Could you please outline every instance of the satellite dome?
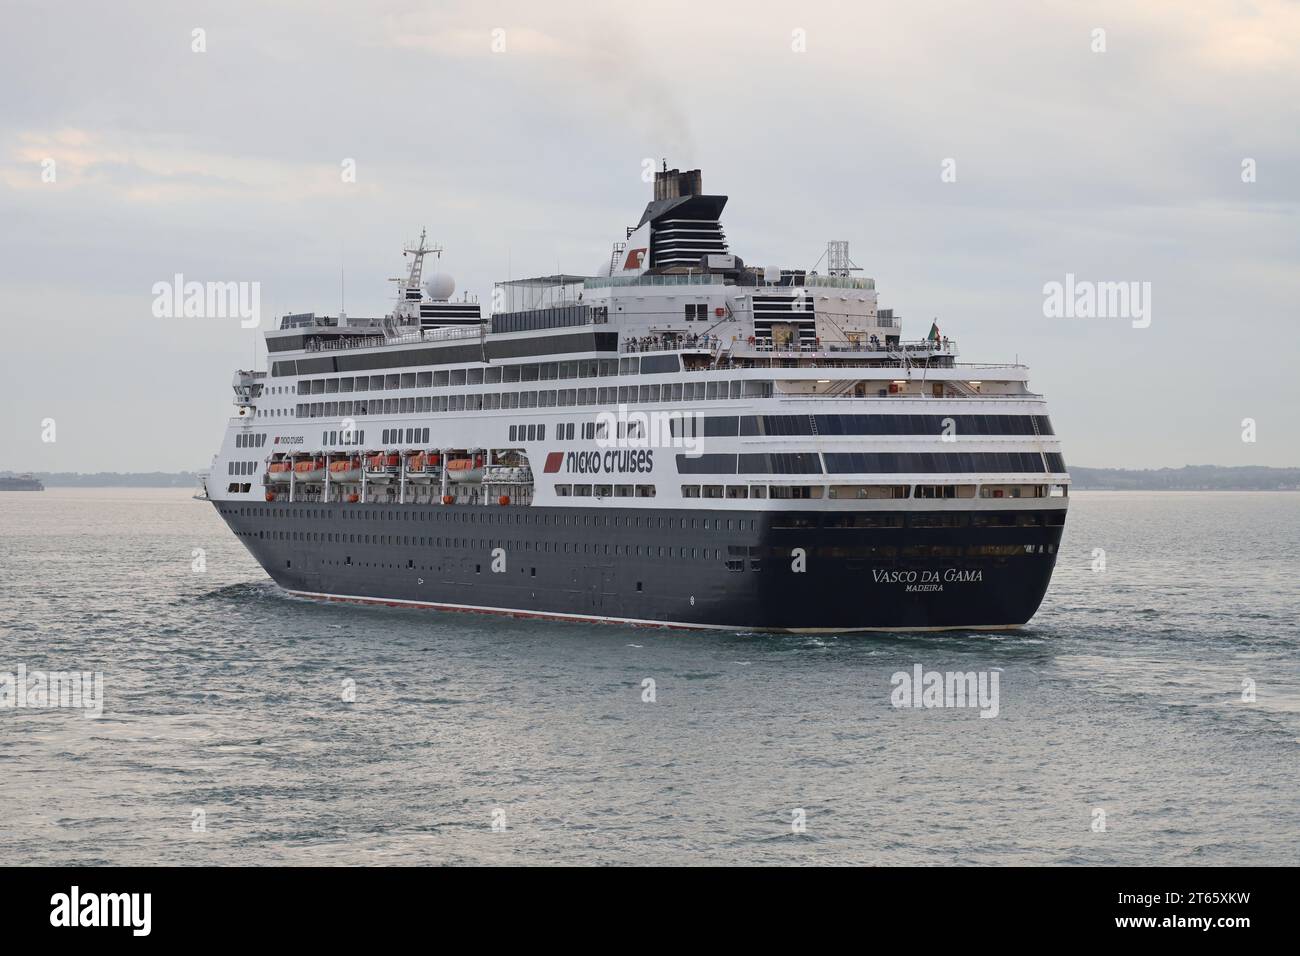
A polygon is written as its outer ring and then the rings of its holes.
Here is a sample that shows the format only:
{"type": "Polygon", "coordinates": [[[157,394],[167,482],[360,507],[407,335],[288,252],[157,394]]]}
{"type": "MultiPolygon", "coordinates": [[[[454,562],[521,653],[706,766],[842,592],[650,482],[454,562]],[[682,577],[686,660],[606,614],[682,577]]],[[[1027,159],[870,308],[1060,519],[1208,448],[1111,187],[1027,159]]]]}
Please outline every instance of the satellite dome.
{"type": "Polygon", "coordinates": [[[431,299],[441,301],[449,300],[455,289],[455,282],[453,277],[444,273],[439,273],[434,275],[424,283],[424,290],[431,299]]]}

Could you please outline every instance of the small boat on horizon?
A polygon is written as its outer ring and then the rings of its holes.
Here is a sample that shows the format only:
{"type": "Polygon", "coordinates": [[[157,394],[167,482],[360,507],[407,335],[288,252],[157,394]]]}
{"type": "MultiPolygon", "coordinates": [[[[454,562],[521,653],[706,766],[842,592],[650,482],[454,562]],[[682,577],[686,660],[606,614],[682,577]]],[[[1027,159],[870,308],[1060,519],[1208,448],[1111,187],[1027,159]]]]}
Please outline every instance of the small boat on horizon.
{"type": "Polygon", "coordinates": [[[21,475],[0,477],[0,491],[41,491],[45,490],[43,483],[29,473],[21,475]]]}

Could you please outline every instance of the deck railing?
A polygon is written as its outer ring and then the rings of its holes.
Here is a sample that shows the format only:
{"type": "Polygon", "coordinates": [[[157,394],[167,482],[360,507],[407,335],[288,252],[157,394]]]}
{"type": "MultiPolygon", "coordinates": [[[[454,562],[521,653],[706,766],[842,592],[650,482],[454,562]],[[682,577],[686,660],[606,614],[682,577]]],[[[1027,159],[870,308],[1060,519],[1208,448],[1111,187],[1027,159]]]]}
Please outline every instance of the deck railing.
{"type": "Polygon", "coordinates": [[[481,326],[447,327],[427,330],[415,329],[405,332],[389,334],[382,332],[345,337],[340,339],[310,341],[304,349],[311,352],[334,351],[390,347],[400,345],[463,340],[481,338],[481,326]]]}

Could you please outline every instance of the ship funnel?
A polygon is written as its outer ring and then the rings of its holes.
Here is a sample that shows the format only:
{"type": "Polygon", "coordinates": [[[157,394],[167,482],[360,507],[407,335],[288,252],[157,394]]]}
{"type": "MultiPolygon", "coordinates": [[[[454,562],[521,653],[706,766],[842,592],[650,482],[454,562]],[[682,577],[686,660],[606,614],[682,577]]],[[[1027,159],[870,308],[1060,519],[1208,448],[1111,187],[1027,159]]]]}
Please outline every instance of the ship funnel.
{"type": "Polygon", "coordinates": [[[654,200],[661,200],[698,195],[702,195],[702,178],[700,169],[682,171],[675,169],[668,170],[665,163],[665,169],[655,172],[654,189],[654,200]]]}

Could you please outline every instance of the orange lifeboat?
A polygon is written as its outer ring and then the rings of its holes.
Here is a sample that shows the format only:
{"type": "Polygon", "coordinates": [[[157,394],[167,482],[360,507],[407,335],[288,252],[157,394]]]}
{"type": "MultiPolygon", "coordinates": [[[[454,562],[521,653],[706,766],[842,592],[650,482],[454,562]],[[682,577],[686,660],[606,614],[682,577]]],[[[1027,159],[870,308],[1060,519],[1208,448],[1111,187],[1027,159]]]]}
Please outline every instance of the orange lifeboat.
{"type": "Polygon", "coordinates": [[[293,469],[297,480],[302,481],[318,481],[323,479],[326,466],[325,458],[311,458],[294,463],[293,469]]]}
{"type": "Polygon", "coordinates": [[[268,479],[272,482],[288,482],[292,468],[292,464],[287,460],[271,462],[268,467],[268,479]]]}
{"type": "Polygon", "coordinates": [[[481,480],[483,473],[483,459],[481,455],[474,458],[452,459],[448,461],[447,468],[449,479],[454,482],[469,482],[481,480]]]}
{"type": "Polygon", "coordinates": [[[350,482],[359,481],[361,476],[361,464],[359,458],[354,457],[330,462],[329,469],[331,481],[340,482],[350,482]]]}

